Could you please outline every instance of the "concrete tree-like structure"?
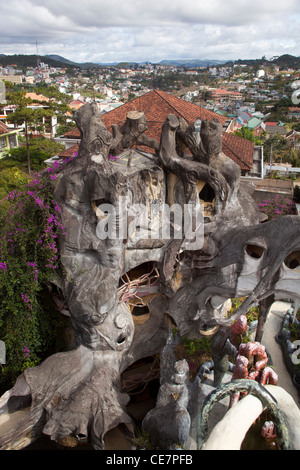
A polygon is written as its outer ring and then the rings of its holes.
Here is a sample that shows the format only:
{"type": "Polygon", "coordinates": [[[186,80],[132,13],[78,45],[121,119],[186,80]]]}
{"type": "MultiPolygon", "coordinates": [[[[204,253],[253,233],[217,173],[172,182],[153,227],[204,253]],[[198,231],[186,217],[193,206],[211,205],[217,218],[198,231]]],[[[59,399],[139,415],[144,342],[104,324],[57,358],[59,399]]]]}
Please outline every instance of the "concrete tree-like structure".
{"type": "MultiPolygon", "coordinates": [[[[222,153],[222,129],[218,122],[202,122],[201,132],[174,115],[169,115],[164,123],[160,143],[146,136],[147,123],[143,113],[131,112],[123,126],[113,126],[111,134],[104,126],[97,105],[93,103],[81,107],[76,114],[76,121],[81,133],[79,156],[56,176],[54,196],[61,209],[61,217],[67,232],[60,239],[60,255],[65,274],[61,288],[70,312],[76,343],[74,349],[51,356],[38,366],[24,371],[13,388],[0,399],[1,411],[6,413],[30,403],[30,411],[14,430],[0,437],[0,446],[4,449],[21,449],[44,433],[58,442],[69,436],[90,441],[95,449],[104,449],[104,436],[122,422],[133,433],[132,421],[125,409],[129,398],[121,389],[121,374],[132,364],[140,359],[161,353],[169,338],[171,320],[181,336],[200,337],[205,334],[211,334],[221,326],[228,325],[254,305],[273,295],[291,299],[299,297],[299,270],[290,268],[300,264],[300,222],[298,216],[287,216],[264,224],[249,191],[240,186],[240,168],[222,153]],[[203,217],[200,224],[192,217],[188,220],[193,238],[186,237],[184,229],[180,237],[176,223],[171,224],[171,236],[160,235],[162,214],[150,210],[154,207],[193,207],[196,212],[203,207],[203,217]],[[245,295],[246,299],[231,319],[226,317],[224,306],[229,298],[245,295]],[[136,144],[153,148],[153,154],[136,151],[136,144]],[[109,225],[118,236],[104,236],[102,228],[109,225]],[[149,208],[150,219],[139,212],[140,207],[149,208]],[[138,307],[145,313],[137,317],[135,312],[138,307]],[[118,161],[110,160],[110,155],[117,155],[118,161]]],[[[182,402],[184,422],[188,423],[188,392],[180,377],[187,372],[184,363],[175,365],[175,382],[169,386],[183,389],[182,402]]],[[[164,405],[168,402],[161,393],[161,400],[164,405]]],[[[172,413],[167,413],[168,418],[172,424],[172,413]]]]}

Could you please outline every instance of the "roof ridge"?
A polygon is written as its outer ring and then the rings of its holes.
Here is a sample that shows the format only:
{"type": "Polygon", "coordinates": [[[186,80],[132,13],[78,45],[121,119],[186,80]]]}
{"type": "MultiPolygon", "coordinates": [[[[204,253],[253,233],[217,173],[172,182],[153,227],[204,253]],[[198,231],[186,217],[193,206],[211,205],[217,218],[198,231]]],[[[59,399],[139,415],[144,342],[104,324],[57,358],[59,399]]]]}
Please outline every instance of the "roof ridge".
{"type": "MultiPolygon", "coordinates": [[[[160,95],[160,93],[163,93],[168,96],[173,96],[171,97],[182,101],[181,99],[161,90],[155,90],[157,89],[153,90],[169,105],[179,114],[180,114],[182,118],[186,121],[186,119],[184,115],[176,108],[174,107],[170,101],[163,96],[160,95]]],[[[202,107],[198,106],[200,110],[202,109],[200,108],[202,107]]],[[[194,103],[190,103],[188,104],[192,104],[194,103]]],[[[201,110],[200,113],[201,115],[201,110]]]]}
{"type": "MultiPolygon", "coordinates": [[[[199,115],[197,116],[202,120],[207,118],[203,117],[202,118],[202,113],[208,112],[207,113],[211,114],[211,119],[220,117],[222,117],[213,111],[209,110],[208,110],[197,104],[185,101],[183,99],[173,95],[172,94],[161,90],[155,90],[157,89],[153,90],[169,105],[179,114],[183,117],[183,119],[187,120],[184,114],[181,112],[176,108],[174,106],[171,101],[172,99],[178,100],[178,102],[182,105],[183,103],[189,106],[191,106],[199,111],[199,115]],[[163,96],[161,94],[162,92],[163,96]],[[169,99],[170,96],[170,101],[169,99]]],[[[224,123],[221,122],[222,126],[224,123]]]]}
{"type": "MultiPolygon", "coordinates": [[[[233,153],[236,158],[242,163],[245,165],[251,170],[251,165],[248,164],[244,159],[240,158],[233,148],[228,145],[226,141],[227,140],[222,139],[222,146],[225,146],[229,151],[233,153]]],[[[245,141],[247,140],[241,137],[231,134],[229,134],[225,132],[224,131],[223,135],[227,135],[241,140],[244,141],[245,141]]],[[[253,144],[254,147],[254,145],[255,144],[250,141],[246,141],[248,142],[253,144]]]]}

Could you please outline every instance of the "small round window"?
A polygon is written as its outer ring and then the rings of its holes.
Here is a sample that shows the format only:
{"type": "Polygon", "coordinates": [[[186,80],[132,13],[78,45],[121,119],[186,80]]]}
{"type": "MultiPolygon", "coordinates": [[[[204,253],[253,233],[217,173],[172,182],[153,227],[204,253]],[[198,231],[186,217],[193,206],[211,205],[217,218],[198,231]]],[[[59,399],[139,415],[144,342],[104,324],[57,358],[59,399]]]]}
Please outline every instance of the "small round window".
{"type": "Polygon", "coordinates": [[[264,249],[264,248],[258,245],[251,244],[247,244],[249,245],[246,245],[246,253],[251,257],[255,259],[260,259],[263,255],[265,250],[264,249]]]}
{"type": "Polygon", "coordinates": [[[300,264],[300,251],[294,251],[296,252],[292,252],[284,261],[284,264],[290,269],[295,269],[299,268],[300,264]]]}

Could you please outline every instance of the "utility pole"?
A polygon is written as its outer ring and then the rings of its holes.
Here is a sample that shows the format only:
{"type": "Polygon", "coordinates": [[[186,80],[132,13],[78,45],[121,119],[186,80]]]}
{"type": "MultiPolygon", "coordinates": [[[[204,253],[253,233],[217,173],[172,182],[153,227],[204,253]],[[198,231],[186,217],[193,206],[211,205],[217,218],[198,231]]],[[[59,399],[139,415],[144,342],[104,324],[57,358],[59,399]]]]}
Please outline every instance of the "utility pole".
{"type": "Polygon", "coordinates": [[[40,66],[40,62],[38,50],[38,44],[36,40],[36,44],[37,58],[37,68],[38,70],[40,66]]]}
{"type": "Polygon", "coordinates": [[[271,143],[270,151],[269,166],[269,174],[271,174],[271,170],[272,158],[272,146],[273,144],[271,143]]]}

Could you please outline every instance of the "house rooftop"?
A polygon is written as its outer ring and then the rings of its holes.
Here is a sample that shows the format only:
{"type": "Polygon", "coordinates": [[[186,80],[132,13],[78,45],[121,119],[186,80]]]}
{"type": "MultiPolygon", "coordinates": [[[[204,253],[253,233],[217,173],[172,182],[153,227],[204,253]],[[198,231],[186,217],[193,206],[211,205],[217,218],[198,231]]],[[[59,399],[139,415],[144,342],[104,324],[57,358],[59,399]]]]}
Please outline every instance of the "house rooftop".
{"type": "Polygon", "coordinates": [[[225,132],[223,135],[223,153],[228,157],[232,159],[235,163],[239,165],[242,170],[246,170],[250,171],[253,165],[253,161],[254,143],[241,137],[236,136],[230,133],[225,132]]]}
{"type": "Polygon", "coordinates": [[[30,98],[33,102],[49,102],[50,100],[49,98],[44,96],[44,95],[33,93],[35,92],[27,92],[25,96],[26,98],[30,98]]]}
{"type": "Polygon", "coordinates": [[[266,129],[265,130],[267,134],[270,134],[275,135],[273,134],[286,135],[287,133],[287,129],[283,126],[275,125],[277,126],[270,125],[266,125],[266,129]]]}
{"type": "Polygon", "coordinates": [[[69,105],[70,108],[74,110],[78,109],[85,104],[85,103],[79,100],[73,100],[69,105]]]}
{"type": "Polygon", "coordinates": [[[2,122],[0,120],[0,135],[1,135],[5,134],[9,132],[9,128],[2,122]]]}
{"type": "Polygon", "coordinates": [[[229,90],[225,89],[221,89],[211,88],[208,90],[211,91],[212,94],[217,95],[223,95],[225,94],[231,96],[229,95],[234,95],[241,96],[242,98],[242,93],[229,90]]]}
{"type": "Polygon", "coordinates": [[[248,122],[248,128],[253,129],[254,129],[259,126],[261,125],[261,120],[255,117],[252,117],[248,122]]]}
{"type": "MultiPolygon", "coordinates": [[[[168,114],[174,114],[182,117],[188,122],[194,122],[198,117],[202,120],[211,120],[214,118],[218,119],[222,125],[226,123],[226,118],[199,106],[188,102],[160,90],[153,90],[102,115],[102,120],[109,131],[114,123],[120,126],[125,122],[128,112],[136,110],[144,112],[148,126],[148,131],[145,133],[150,137],[160,140],[161,128],[165,121],[168,114]]],[[[76,138],[80,138],[80,133],[78,127],[65,133],[65,137],[76,138]]]]}
{"type": "MultiPolygon", "coordinates": [[[[183,100],[161,90],[153,90],[102,115],[102,120],[107,129],[111,132],[111,126],[115,124],[122,126],[126,120],[128,112],[133,111],[143,111],[147,121],[148,129],[145,134],[150,138],[160,142],[162,126],[165,122],[168,115],[171,114],[184,118],[188,123],[194,123],[198,117],[202,120],[211,120],[216,119],[224,126],[228,118],[201,107],[197,105],[183,100]]],[[[223,152],[240,166],[244,170],[248,170],[252,169],[254,145],[253,143],[229,133],[223,133],[223,152]]],[[[67,132],[64,137],[69,138],[80,139],[80,133],[78,127],[67,132]]],[[[147,147],[142,149],[146,151],[150,151],[147,147]]]]}

